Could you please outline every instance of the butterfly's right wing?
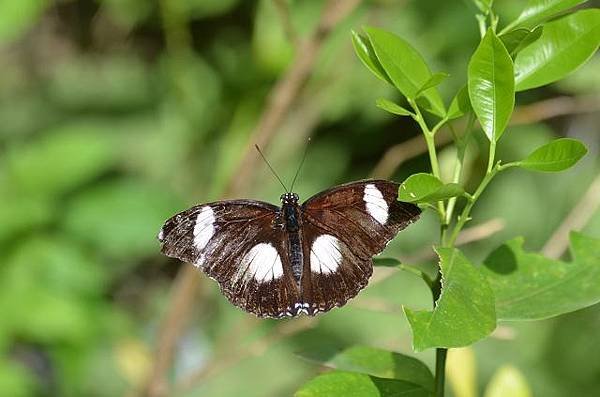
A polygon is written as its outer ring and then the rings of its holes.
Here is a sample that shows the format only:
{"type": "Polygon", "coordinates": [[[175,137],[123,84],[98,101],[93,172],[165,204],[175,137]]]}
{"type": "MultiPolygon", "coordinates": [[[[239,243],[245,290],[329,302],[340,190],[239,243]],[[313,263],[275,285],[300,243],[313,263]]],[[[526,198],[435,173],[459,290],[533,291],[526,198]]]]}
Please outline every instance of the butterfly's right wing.
{"type": "Polygon", "coordinates": [[[234,200],[211,203],[195,206],[174,216],[165,222],[158,236],[164,254],[193,264],[219,283],[222,292],[233,304],[260,317],[283,317],[298,301],[299,293],[291,271],[285,230],[279,225],[279,208],[267,203],[250,200],[234,200]]]}

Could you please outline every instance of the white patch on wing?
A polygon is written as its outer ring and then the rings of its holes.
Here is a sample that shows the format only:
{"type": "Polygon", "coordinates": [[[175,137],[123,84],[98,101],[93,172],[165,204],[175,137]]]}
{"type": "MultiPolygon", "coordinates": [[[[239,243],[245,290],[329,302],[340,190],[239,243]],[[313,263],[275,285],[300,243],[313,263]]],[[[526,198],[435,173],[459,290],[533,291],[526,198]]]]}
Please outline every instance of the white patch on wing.
{"type": "Polygon", "coordinates": [[[310,266],[312,272],[321,273],[325,274],[334,272],[340,264],[342,260],[342,255],[341,253],[338,239],[330,235],[321,235],[316,238],[312,245],[310,253],[310,266]]]}
{"type": "Polygon", "coordinates": [[[215,230],[214,224],[215,222],[214,212],[210,206],[204,206],[201,210],[197,217],[193,232],[194,238],[194,244],[199,251],[203,250],[206,246],[214,234],[215,230]]]}
{"type": "Polygon", "coordinates": [[[365,187],[363,199],[365,201],[367,212],[382,225],[386,223],[388,219],[389,208],[387,203],[384,198],[382,193],[377,188],[374,184],[367,184],[365,187]]]}
{"type": "Polygon", "coordinates": [[[238,277],[246,275],[247,276],[252,277],[259,282],[265,282],[279,278],[283,275],[283,268],[280,256],[275,248],[269,243],[260,243],[255,246],[246,253],[243,258],[241,264],[240,269],[238,273],[238,277]]]}

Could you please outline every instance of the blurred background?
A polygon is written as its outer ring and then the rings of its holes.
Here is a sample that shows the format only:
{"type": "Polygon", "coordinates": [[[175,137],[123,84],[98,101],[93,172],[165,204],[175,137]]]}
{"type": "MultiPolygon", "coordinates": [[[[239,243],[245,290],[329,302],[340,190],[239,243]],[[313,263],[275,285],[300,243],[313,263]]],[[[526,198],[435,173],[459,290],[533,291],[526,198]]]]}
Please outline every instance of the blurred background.
{"type": "MultiPolygon", "coordinates": [[[[313,141],[296,189],[303,199],[335,184],[372,176],[401,181],[413,172],[428,171],[428,160],[413,120],[392,116],[375,107],[376,98],[400,99],[392,88],[374,78],[353,53],[350,31],[366,24],[392,30],[411,42],[424,56],[434,71],[447,71],[451,76],[441,87],[447,102],[466,81],[466,63],[480,38],[471,1],[438,2],[380,0],[339,2],[268,0],[2,0],[0,8],[0,396],[134,396],[145,390],[179,396],[287,396],[320,371],[294,353],[312,348],[326,352],[357,343],[405,352],[432,364],[433,352],[412,353],[410,332],[400,307],[430,308],[429,289],[414,274],[378,271],[368,288],[346,306],[312,320],[258,321],[230,305],[213,282],[200,274],[184,279],[179,271],[189,265],[161,256],[155,235],[166,218],[196,203],[234,196],[277,202],[282,189],[250,146],[259,142],[284,180],[291,180],[309,135],[313,141]],[[184,295],[187,302],[171,305],[171,299],[184,295]]],[[[500,141],[499,159],[517,160],[539,145],[562,135],[584,140],[590,152],[575,168],[561,174],[536,174],[512,169],[496,179],[476,206],[469,243],[462,247],[473,261],[481,261],[490,250],[509,238],[524,235],[527,249],[540,251],[599,175],[600,59],[597,55],[583,67],[558,84],[518,94],[514,122],[500,141]]],[[[556,318],[532,323],[504,323],[494,335],[472,346],[480,391],[499,368],[509,364],[521,372],[536,396],[593,396],[600,387],[600,306],[556,318]]],[[[437,241],[438,231],[434,214],[425,214],[422,220],[401,234],[384,254],[425,266],[431,261],[431,245],[437,241]]],[[[487,150],[485,138],[474,140],[466,169],[469,190],[483,173],[487,150]]],[[[496,4],[502,21],[520,14],[522,1],[508,0],[496,4]]],[[[600,237],[600,212],[586,211],[583,233],[600,237]]],[[[452,148],[440,148],[443,172],[451,171],[452,148]]]]}

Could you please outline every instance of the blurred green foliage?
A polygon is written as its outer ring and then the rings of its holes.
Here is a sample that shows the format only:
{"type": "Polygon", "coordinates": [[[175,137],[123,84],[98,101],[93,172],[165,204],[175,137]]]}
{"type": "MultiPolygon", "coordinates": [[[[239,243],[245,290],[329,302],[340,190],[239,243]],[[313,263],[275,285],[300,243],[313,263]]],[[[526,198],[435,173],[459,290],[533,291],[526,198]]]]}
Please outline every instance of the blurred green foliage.
{"type": "MultiPolygon", "coordinates": [[[[219,198],[238,163],[261,112],[270,88],[294,58],[294,48],[273,1],[189,0],[179,2],[134,0],[5,0],[0,3],[0,361],[0,396],[122,396],[139,386],[147,372],[174,276],[181,264],[160,256],[155,236],[164,219],[190,204],[219,198]]],[[[392,89],[371,77],[353,53],[350,31],[370,24],[398,33],[416,47],[434,71],[445,70],[459,77],[480,38],[471,2],[407,2],[373,1],[362,4],[325,42],[310,80],[267,151],[278,171],[287,179],[293,174],[307,135],[313,135],[312,148],[296,190],[304,198],[333,184],[366,177],[387,149],[419,134],[411,118],[394,118],[374,106],[378,97],[394,98],[392,89]]],[[[592,101],[590,110],[524,126],[509,126],[498,146],[501,159],[522,159],[537,147],[561,135],[585,140],[590,155],[566,173],[539,176],[515,168],[498,177],[484,194],[472,214],[479,222],[498,217],[506,221],[503,231],[463,248],[471,260],[480,261],[494,248],[514,236],[524,236],[526,249],[540,249],[600,171],[597,109],[598,55],[590,63],[556,85],[518,94],[517,103],[530,103],[560,95],[592,101]]],[[[316,371],[293,353],[310,349],[333,351],[354,343],[411,353],[410,331],[400,305],[428,311],[429,292],[417,275],[398,273],[371,285],[346,307],[321,316],[317,326],[281,340],[194,384],[179,395],[244,396],[289,396],[316,371]],[[384,298],[392,307],[376,306],[384,298]]],[[[533,323],[505,323],[509,337],[495,336],[475,344],[481,392],[501,365],[517,367],[536,395],[555,397],[567,395],[592,396],[600,387],[600,357],[597,340],[600,310],[597,306],[561,317],[533,323]]],[[[203,277],[200,296],[192,310],[190,325],[179,344],[171,380],[185,378],[207,364],[219,346],[231,344],[227,353],[234,354],[274,328],[274,321],[263,321],[252,333],[239,335],[239,346],[230,341],[231,331],[242,327],[248,316],[229,305],[212,282],[203,277]]],[[[433,217],[426,213],[421,221],[393,241],[385,255],[404,258],[420,252],[438,238],[433,217]]],[[[288,1],[291,25],[297,37],[305,37],[316,25],[322,2],[288,1]]],[[[263,166],[247,196],[276,202],[281,189],[263,166]]],[[[427,158],[423,155],[405,163],[391,178],[400,181],[412,173],[427,170],[427,158]]],[[[496,4],[500,17],[516,18],[523,2],[512,0],[496,4]]],[[[446,103],[466,81],[466,76],[438,86],[446,103]]],[[[466,172],[476,180],[485,169],[484,159],[474,155],[466,172]]],[[[600,213],[594,213],[583,233],[600,236],[600,213]]],[[[432,351],[414,355],[432,364],[432,351]]],[[[485,154],[484,136],[473,145],[485,154]]],[[[442,160],[442,175],[451,172],[442,160]]]]}

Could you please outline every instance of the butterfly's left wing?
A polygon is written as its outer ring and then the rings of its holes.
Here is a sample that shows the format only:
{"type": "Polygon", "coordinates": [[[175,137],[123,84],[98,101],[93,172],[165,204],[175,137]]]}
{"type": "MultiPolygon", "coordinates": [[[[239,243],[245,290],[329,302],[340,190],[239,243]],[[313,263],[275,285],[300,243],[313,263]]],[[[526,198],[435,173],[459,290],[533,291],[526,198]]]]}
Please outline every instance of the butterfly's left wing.
{"type": "Polygon", "coordinates": [[[251,200],[230,200],[198,205],[180,213],[167,220],[159,233],[158,239],[161,243],[161,251],[166,255],[191,263],[219,283],[222,292],[233,304],[260,317],[280,317],[288,315],[288,311],[298,302],[299,293],[292,274],[287,242],[284,231],[277,220],[280,215],[279,208],[268,203],[251,200]]]}
{"type": "Polygon", "coordinates": [[[396,234],[418,218],[421,211],[418,207],[412,204],[397,201],[398,183],[381,180],[367,180],[338,186],[318,194],[307,200],[302,206],[304,259],[302,283],[302,299],[309,313],[328,310],[335,306],[342,306],[349,299],[355,296],[367,283],[372,273],[372,257],[380,253],[396,234]]]}

